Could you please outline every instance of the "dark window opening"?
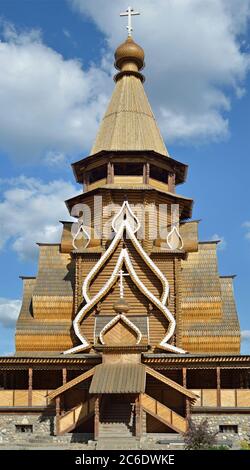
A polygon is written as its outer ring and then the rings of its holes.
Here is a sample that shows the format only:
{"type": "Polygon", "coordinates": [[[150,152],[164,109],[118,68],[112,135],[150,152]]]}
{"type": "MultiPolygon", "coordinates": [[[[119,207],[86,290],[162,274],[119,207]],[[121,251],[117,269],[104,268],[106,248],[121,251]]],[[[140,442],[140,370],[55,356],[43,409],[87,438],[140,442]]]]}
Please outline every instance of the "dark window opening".
{"type": "Polygon", "coordinates": [[[143,174],[143,164],[141,163],[115,163],[114,166],[114,172],[115,176],[124,176],[128,175],[133,176],[142,176],[143,174]]]}
{"type": "Polygon", "coordinates": [[[168,182],[168,171],[162,168],[158,167],[154,165],[150,165],[150,177],[154,179],[167,184],[168,182]]]}
{"type": "Polygon", "coordinates": [[[237,434],[238,432],[238,425],[219,425],[219,432],[224,433],[233,433],[237,434]]]}
{"type": "Polygon", "coordinates": [[[101,167],[96,168],[89,172],[89,182],[90,184],[102,179],[106,178],[107,176],[107,166],[105,165],[99,166],[101,167]]]}
{"type": "Polygon", "coordinates": [[[15,425],[16,429],[16,432],[19,433],[33,433],[33,425],[29,425],[19,424],[20,425],[15,425]]]}

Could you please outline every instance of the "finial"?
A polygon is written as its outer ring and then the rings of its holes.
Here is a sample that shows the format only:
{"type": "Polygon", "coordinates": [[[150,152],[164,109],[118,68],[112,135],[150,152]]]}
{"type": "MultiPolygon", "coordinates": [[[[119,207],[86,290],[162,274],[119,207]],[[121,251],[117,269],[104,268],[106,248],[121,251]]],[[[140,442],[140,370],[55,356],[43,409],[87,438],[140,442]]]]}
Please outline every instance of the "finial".
{"type": "Polygon", "coordinates": [[[139,15],[140,15],[140,13],[135,11],[134,10],[133,8],[129,6],[126,11],[127,12],[120,13],[120,16],[127,16],[128,18],[128,23],[127,27],[128,33],[128,37],[131,37],[132,35],[133,28],[132,27],[132,16],[139,15]]]}

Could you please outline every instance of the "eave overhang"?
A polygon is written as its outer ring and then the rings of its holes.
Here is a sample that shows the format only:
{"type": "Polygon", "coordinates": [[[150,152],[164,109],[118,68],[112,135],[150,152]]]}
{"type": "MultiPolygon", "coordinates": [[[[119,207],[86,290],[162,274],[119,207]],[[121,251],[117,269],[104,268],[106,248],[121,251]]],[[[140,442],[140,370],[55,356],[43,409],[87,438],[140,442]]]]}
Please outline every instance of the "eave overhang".
{"type": "Polygon", "coordinates": [[[153,193],[160,193],[172,199],[173,203],[176,204],[183,202],[185,209],[182,215],[183,218],[189,218],[192,216],[193,200],[184,196],[169,192],[156,189],[151,186],[146,184],[138,186],[124,187],[116,185],[109,185],[107,184],[100,187],[84,192],[65,201],[65,202],[70,214],[74,205],[78,204],[83,203],[85,198],[91,195],[99,194],[103,191],[116,191],[120,192],[121,190],[128,191],[132,190],[135,191],[151,191],[153,195],[153,193]]]}
{"type": "Polygon", "coordinates": [[[115,158],[120,157],[124,158],[133,156],[137,157],[141,157],[148,161],[160,160],[164,163],[169,164],[172,170],[176,172],[176,184],[180,184],[185,182],[187,177],[188,166],[172,158],[154,151],[155,150],[140,150],[130,150],[112,151],[104,150],[97,153],[86,157],[78,161],[71,164],[75,178],[78,183],[82,183],[83,181],[82,174],[86,169],[90,163],[94,161],[98,162],[100,160],[107,158],[107,160],[111,160],[115,158]]]}

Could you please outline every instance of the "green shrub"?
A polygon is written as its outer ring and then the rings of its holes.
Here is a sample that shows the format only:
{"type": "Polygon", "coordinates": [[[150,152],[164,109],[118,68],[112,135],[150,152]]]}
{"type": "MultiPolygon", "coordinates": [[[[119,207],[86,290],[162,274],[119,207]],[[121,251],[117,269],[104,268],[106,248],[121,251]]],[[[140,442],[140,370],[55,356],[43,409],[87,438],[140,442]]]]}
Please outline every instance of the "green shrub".
{"type": "Polygon", "coordinates": [[[205,450],[214,448],[216,445],[216,438],[217,432],[214,433],[210,431],[209,432],[207,420],[203,420],[200,424],[195,424],[190,418],[189,425],[188,429],[184,435],[185,449],[188,450],[205,450]]]}
{"type": "Polygon", "coordinates": [[[240,442],[240,446],[242,450],[250,450],[250,442],[246,441],[248,440],[244,440],[240,442]]]}

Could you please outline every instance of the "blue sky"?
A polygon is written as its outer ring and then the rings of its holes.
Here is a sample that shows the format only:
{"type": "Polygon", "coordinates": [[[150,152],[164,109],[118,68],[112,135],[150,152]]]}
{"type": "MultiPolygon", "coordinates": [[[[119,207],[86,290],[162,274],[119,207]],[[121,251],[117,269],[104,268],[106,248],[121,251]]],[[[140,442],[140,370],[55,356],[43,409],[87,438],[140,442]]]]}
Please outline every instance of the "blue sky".
{"type": "MultiPolygon", "coordinates": [[[[70,168],[70,163],[88,154],[100,120],[113,88],[113,50],[126,36],[125,19],[119,19],[119,12],[127,8],[125,1],[95,0],[0,0],[0,277],[0,354],[13,352],[13,324],[18,311],[22,290],[20,275],[35,275],[37,258],[35,241],[57,241],[61,229],[57,221],[68,216],[62,201],[79,191],[70,168]]],[[[199,232],[201,241],[220,237],[222,241],[218,251],[220,274],[236,274],[235,291],[241,326],[244,336],[242,351],[250,353],[249,289],[250,281],[250,227],[249,194],[250,106],[249,41],[250,0],[238,0],[236,9],[234,0],[164,0],[140,0],[133,6],[143,13],[134,20],[135,26],[134,37],[144,47],[146,56],[146,89],[171,156],[189,165],[188,179],[184,186],[178,188],[178,192],[195,199],[193,218],[202,219],[199,232]]]]}

